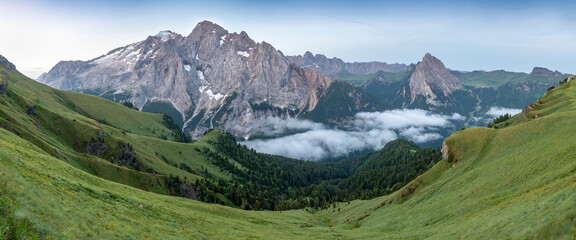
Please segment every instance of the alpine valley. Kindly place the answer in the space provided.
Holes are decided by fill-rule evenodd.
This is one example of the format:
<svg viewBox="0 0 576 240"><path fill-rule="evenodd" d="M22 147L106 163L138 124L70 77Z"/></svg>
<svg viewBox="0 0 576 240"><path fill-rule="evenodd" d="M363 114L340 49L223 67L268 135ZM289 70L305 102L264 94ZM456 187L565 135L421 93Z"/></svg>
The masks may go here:
<svg viewBox="0 0 576 240"><path fill-rule="evenodd" d="M418 108L447 113L457 112L468 117L468 125L474 125L474 117L480 116L492 107L521 108L536 100L546 92L547 88L568 77L571 74L565 74L536 66L530 74L509 72L503 70L486 72L482 71L463 72L447 69L441 61L427 52L422 61L408 66L400 64L373 63L345 63L338 58L329 59L322 55L307 52L304 56L289 57L292 61L302 67L315 69L336 79L347 82L363 89L368 93L395 108ZM480 121L480 126L486 123Z"/></svg>
<svg viewBox="0 0 576 240"><path fill-rule="evenodd" d="M203 21L187 37L166 30L143 41L118 48L89 61L62 61L36 81L24 76L7 58L0 57L0 239L437 239L576 239L576 142L572 140L576 127L576 84L573 76L536 67L530 74L501 71L460 72L448 69L440 60L428 53L417 64L352 63L307 52L302 56L286 56L266 42L256 43L245 32L231 33L214 23ZM264 119L297 119L336 127L350 127L358 116L381 111L398 111L415 108L443 116L465 116L468 125L452 132L436 147L425 147L404 139L389 140L382 148L333 162L313 162L260 153L236 141L238 137L247 138L259 132L254 123ZM493 107L522 108L522 113L501 115L490 122L479 124L478 117Z"/></svg>
<svg viewBox="0 0 576 240"><path fill-rule="evenodd" d="M220 128L238 136L248 137L255 132L249 132L251 122L257 119L268 117L303 117L314 112L319 101L329 90L334 80L308 68L302 68L290 62L282 53L266 42L258 43L249 38L245 32L231 33L213 23L205 21L198 24L187 37L168 31L164 31L143 41L115 49L100 57L87 61L62 61L46 74L39 77L38 81L59 89L75 91L92 94L116 101L128 101L138 108L150 112L162 112L169 115L188 133L196 138L209 128ZM349 93L349 91L364 92L360 89L346 88L337 88L334 94L349 96L354 104L349 105L349 111L335 116L328 121L339 122L360 111L374 111L383 110L387 107L374 98L363 94Z"/></svg>
<svg viewBox="0 0 576 240"><path fill-rule="evenodd" d="M468 118L462 125L485 125L489 119L481 119L491 107L520 108L534 101L545 92L548 87L570 75L535 67L531 74L500 71L486 72L482 71L464 72L448 70L440 60L427 53L420 63L408 65L376 62L358 63L347 63L337 58L329 59L322 55L314 55L308 52L302 56L286 56L266 42L258 43L249 38L247 33L231 33L211 22L205 21L198 24L186 38L170 31L163 31L142 41L112 50L106 54L88 61L62 61L36 80L52 87L91 94L119 102L129 102L142 111L164 113L173 118L186 134L198 139L207 129L219 128L247 140L259 130L252 125L257 120L271 117L308 119L318 122L333 125L342 125L359 112L372 112L395 108L417 108L445 114L458 113Z"/></svg>

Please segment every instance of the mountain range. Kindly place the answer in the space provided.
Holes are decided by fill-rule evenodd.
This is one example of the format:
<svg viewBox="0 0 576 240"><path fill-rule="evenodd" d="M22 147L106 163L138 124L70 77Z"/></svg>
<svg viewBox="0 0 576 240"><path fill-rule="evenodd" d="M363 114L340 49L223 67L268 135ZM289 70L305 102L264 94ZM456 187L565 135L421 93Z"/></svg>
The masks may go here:
<svg viewBox="0 0 576 240"><path fill-rule="evenodd" d="M0 57L0 142L0 237L11 239L55 238L59 239L196 238L361 239L479 238L484 239L569 239L574 237L576 186L576 144L572 140L576 125L576 84L571 76L550 87L538 100L527 105L521 113L495 121L492 127L461 128L443 141L442 148L423 148L404 140L392 141L379 151L333 163L323 164L261 154L236 143L233 135L217 130L207 131L204 136L190 143L176 142L179 128L164 115L144 112L94 96L51 88L24 76L6 58ZM277 211L246 211L268 209ZM538 68L539 73L551 74Z"/></svg>
<svg viewBox="0 0 576 240"><path fill-rule="evenodd" d="M394 68L383 68L379 70L361 71L357 69L344 70L340 69L328 71L337 80L344 81L363 89L368 93L394 108L417 108L446 113L460 113L468 118L467 123L473 125L486 123L474 121L479 118L492 107L521 108L536 100L545 93L547 88L566 78L571 75L536 66L530 74L523 73L509 72L503 70L493 71L477 71L465 72L448 69L440 60L427 52L421 61L411 65ZM311 67L317 69L335 69L328 67L313 67L317 66L326 66L327 58L321 55L313 56L307 53L304 57L292 57L293 61L303 67ZM391 66L382 62L380 66Z"/></svg>
<svg viewBox="0 0 576 240"><path fill-rule="evenodd" d="M465 72L450 70L437 58L427 53L419 63L408 65L377 62L349 63L337 58L329 59L323 55L307 52L302 56L287 56L266 42L256 43L245 32L231 33L214 23L205 21L199 23L187 37L170 31L163 31L142 41L117 48L99 57L86 61L62 61L37 79L51 87L91 94L119 102L128 102L142 111L164 113L172 117L185 134L198 138L208 129L217 128L227 131L236 136L248 139L258 131L252 126L253 122L271 117L308 119L335 126L344 124L359 112L381 111L394 108L418 108L440 113L458 113L468 118L464 125L474 126L486 124L485 113L492 107L521 108L539 98L550 85L562 80L569 75L536 67L530 74L501 71L479 71Z"/></svg>
<svg viewBox="0 0 576 240"><path fill-rule="evenodd" d="M341 74L368 74L375 73L379 71L388 72L399 72L405 70L407 66L404 64L400 64L396 63L392 64L374 61L370 62L353 62L355 63L346 62L338 58L332 58L330 59L320 53L315 55L308 51L304 55L292 56L287 56L290 62L306 68L316 70L325 75L327 75L337 79Z"/></svg>
<svg viewBox="0 0 576 240"><path fill-rule="evenodd" d="M328 91L333 80L316 71L291 64L288 58L266 42L258 43L249 38L245 32L231 33L211 22L205 21L198 24L187 37L168 31L164 31L143 41L115 49L104 55L88 61L63 61L59 63L47 73L39 77L39 81L56 88L92 94L116 101L128 101L144 111L168 113L184 131L195 137L200 137L205 130L212 128L219 128L247 138L253 133L249 131L250 123L258 119L269 117L295 118L314 111L318 102ZM351 115L361 110L355 106L351 106ZM363 109L382 110L376 106L372 107L363 106ZM362 96L352 95L360 101ZM349 116L336 116L344 118Z"/></svg>

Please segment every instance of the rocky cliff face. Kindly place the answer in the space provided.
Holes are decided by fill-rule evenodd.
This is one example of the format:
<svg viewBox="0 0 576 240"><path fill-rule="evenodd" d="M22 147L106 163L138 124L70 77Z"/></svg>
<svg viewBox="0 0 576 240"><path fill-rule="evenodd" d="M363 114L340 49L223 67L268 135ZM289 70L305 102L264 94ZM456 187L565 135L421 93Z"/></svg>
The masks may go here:
<svg viewBox="0 0 576 240"><path fill-rule="evenodd" d="M7 70L12 70L16 69L15 65L13 64L4 57L5 56L0 55L0 65L4 66Z"/></svg>
<svg viewBox="0 0 576 240"><path fill-rule="evenodd" d="M341 59L337 58L332 58L330 59L323 55L319 54L314 55L310 52L306 52L303 56L288 56L289 61L298 65L299 66L316 70L326 75L337 77L339 73L346 72L356 74L368 74L375 73L379 71L390 72L397 72L405 70L407 66L403 64L389 64L381 62L355 62L353 63L345 62Z"/></svg>
<svg viewBox="0 0 576 240"><path fill-rule="evenodd" d="M0 72L0 94L4 93L6 91L8 83L7 76L7 74L5 73ZM6 69L7 70L12 70L16 69L15 65L13 64L4 57L1 54L0 56L0 66Z"/></svg>
<svg viewBox="0 0 576 240"><path fill-rule="evenodd" d="M196 137L209 128L220 128L239 135L250 134L242 130L255 119L268 116L297 117L304 112L314 109L318 101L318 96L330 86L332 79L312 70L303 69L293 64L279 51L266 42L258 43L249 38L245 32L231 33L213 23L205 21L198 24L187 37L168 31L163 31L142 41L115 49L100 57L87 61L64 61L59 63L46 74L42 75L38 80L52 87L88 93L104 97L116 101L131 101L137 108L170 113L177 122L183 123L183 129Z"/></svg>
<svg viewBox="0 0 576 240"><path fill-rule="evenodd" d="M398 93L403 100L402 107L407 107L416 103L419 104L418 101L424 101L426 105L434 107L448 107L450 101L447 101L447 97L451 95L453 91L461 88L461 84L457 77L451 74L440 60L434 57L430 53L426 53L422 61L416 64L415 68L408 81L408 84L403 87Z"/></svg>
<svg viewBox="0 0 576 240"><path fill-rule="evenodd" d="M560 77L566 75L558 71L552 71L546 68L540 67L534 67L530 75L534 77Z"/></svg>
<svg viewBox="0 0 576 240"><path fill-rule="evenodd" d="M5 74L0 74L0 94L4 93L5 92L7 88L8 82L6 78L7 78Z"/></svg>

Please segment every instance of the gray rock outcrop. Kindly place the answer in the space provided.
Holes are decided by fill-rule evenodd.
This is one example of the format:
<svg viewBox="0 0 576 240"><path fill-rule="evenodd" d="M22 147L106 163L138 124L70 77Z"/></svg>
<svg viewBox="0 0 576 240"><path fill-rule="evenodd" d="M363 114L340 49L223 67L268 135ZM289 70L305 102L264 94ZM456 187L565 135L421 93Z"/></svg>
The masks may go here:
<svg viewBox="0 0 576 240"><path fill-rule="evenodd" d="M8 83L6 77L6 75L0 74L0 94L4 93L6 91Z"/></svg>
<svg viewBox="0 0 576 240"><path fill-rule="evenodd" d="M292 56L287 56L290 62L298 65L298 66L316 70L323 74L328 75L334 78L337 78L338 74L345 72L355 74L368 74L375 73L379 71L388 72L399 72L405 70L407 66L404 64L400 64L396 63L392 64L381 62L371 61L373 62L353 62L355 63L346 62L338 58L327 58L326 56L319 54L315 55L308 51L304 55Z"/></svg>
<svg viewBox="0 0 576 240"><path fill-rule="evenodd" d="M13 64L4 57L1 54L0 56L0 66L6 69L7 70L15 70L16 68L14 64ZM6 73L0 73L0 94L4 93L6 90L8 86L8 82Z"/></svg>
<svg viewBox="0 0 576 240"><path fill-rule="evenodd" d="M16 68L14 64L13 64L4 57L5 56L0 55L0 65L5 67L8 70L15 70Z"/></svg>
<svg viewBox="0 0 576 240"><path fill-rule="evenodd" d="M544 77L560 77L564 75L564 74L558 71L552 71L546 68L540 67L534 67L531 73L530 74L531 76Z"/></svg>

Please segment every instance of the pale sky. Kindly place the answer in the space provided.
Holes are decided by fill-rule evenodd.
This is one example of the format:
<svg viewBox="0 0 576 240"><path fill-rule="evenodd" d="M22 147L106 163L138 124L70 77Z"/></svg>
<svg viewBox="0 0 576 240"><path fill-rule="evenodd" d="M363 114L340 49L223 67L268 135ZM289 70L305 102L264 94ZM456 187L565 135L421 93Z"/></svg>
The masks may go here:
<svg viewBox="0 0 576 240"><path fill-rule="evenodd" d="M307 51L340 58L346 61L377 61L408 64L418 62L428 52L442 60L448 68L465 71L478 70L505 70L519 72L530 72L534 66L539 66L567 73L576 73L576 69L572 59L576 52L576 1L536 1L516 0L454 1L450 0L436 1L363 1L306 1L302 0L282 1L242 0L236 1L206 0L200 1L114 0L0 0L0 53L16 65L19 70L30 77L35 78L62 60L88 60L106 53L112 49L140 41L163 30L171 30L187 36L199 21L208 20L218 24L231 32L246 31L250 37L259 42L266 41L287 55L300 55Z"/></svg>

